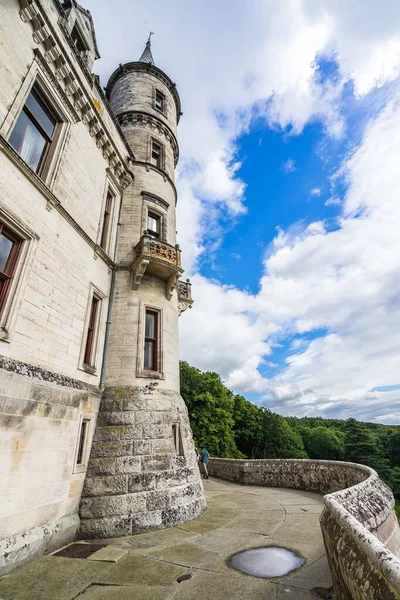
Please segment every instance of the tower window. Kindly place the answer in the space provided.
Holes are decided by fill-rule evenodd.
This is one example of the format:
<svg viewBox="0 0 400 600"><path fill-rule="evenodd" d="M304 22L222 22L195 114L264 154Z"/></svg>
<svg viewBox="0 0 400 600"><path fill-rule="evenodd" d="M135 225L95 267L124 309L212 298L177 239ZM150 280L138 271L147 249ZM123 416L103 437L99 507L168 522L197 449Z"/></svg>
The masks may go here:
<svg viewBox="0 0 400 600"><path fill-rule="evenodd" d="M58 120L48 106L39 90L35 86L30 93L12 131L9 141L11 145L32 170L39 174L43 171L45 161L51 147L54 143Z"/></svg>
<svg viewBox="0 0 400 600"><path fill-rule="evenodd" d="M180 425L179 423L173 423L172 426L172 430L175 449L176 454L182 456L184 455L183 449L182 436L181 432Z"/></svg>
<svg viewBox="0 0 400 600"><path fill-rule="evenodd" d="M155 108L158 110L162 112L164 112L165 106L165 97L160 91L156 90L155 95Z"/></svg>
<svg viewBox="0 0 400 600"><path fill-rule="evenodd" d="M107 251L108 244L110 235L111 225L111 217L113 200L113 196L109 190L107 194L106 200L103 217L103 221L101 237L100 244L101 248L105 251Z"/></svg>
<svg viewBox="0 0 400 600"><path fill-rule="evenodd" d="M98 321L98 317L100 306L100 299L95 295L93 295L90 310L89 320L87 334L86 339L84 356L83 361L84 365L91 367L94 367L94 357L95 339L97 331Z"/></svg>
<svg viewBox="0 0 400 600"><path fill-rule="evenodd" d="M152 141L151 150L151 162L152 164L160 169L162 168L162 146L154 141Z"/></svg>
<svg viewBox="0 0 400 600"><path fill-rule="evenodd" d="M147 230L149 234L153 237L157 239L160 237L160 222L161 220L160 216L154 213L148 212L147 221Z"/></svg>
<svg viewBox="0 0 400 600"><path fill-rule="evenodd" d="M71 32L71 38L78 53L82 58L87 50L87 47L79 30L76 24L75 24Z"/></svg>
<svg viewBox="0 0 400 600"><path fill-rule="evenodd" d="M145 334L144 357L144 370L157 371L158 367L158 345L159 313L150 310L146 310L145 317Z"/></svg>
<svg viewBox="0 0 400 600"><path fill-rule="evenodd" d="M0 311L3 309L15 272L23 240L0 222Z"/></svg>

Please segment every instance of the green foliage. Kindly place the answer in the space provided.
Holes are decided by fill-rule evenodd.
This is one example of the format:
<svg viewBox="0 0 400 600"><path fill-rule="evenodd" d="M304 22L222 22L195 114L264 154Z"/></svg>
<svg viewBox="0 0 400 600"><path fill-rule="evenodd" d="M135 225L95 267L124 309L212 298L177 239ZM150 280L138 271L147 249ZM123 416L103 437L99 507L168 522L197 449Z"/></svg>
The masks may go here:
<svg viewBox="0 0 400 600"><path fill-rule="evenodd" d="M208 372L203 373L199 370L190 366L185 362L181 362L181 393L188 408L193 433L196 444L200 447L207 447L211 455L222 457L240 457L241 455L236 446L233 431L234 421L233 417L234 401L232 393L225 387L216 373Z"/></svg>
<svg viewBox="0 0 400 600"><path fill-rule="evenodd" d="M240 395L234 395L234 402L233 418L234 422L233 428L234 436L237 447L246 457L253 458L257 457L257 451L261 444L262 434L263 412L256 406Z"/></svg>
<svg viewBox="0 0 400 600"><path fill-rule="evenodd" d="M392 489L396 500L400 502L400 427L382 425L374 423L362 423L353 419L345 421L337 419L324 419L320 417L283 417L248 401L242 395L235 395L227 389L216 372L203 372L182 361L180 365L181 383L181 393L187 405L195 442L198 447L207 447L211 455L222 457L243 458L307 458L331 460L343 460L367 465L375 469L379 475Z"/></svg>
<svg viewBox="0 0 400 600"><path fill-rule="evenodd" d="M308 435L304 438L303 436L304 445L308 455L312 459L337 460L343 460L344 452L344 437L341 433L327 427L322 426L318 426L308 430Z"/></svg>
<svg viewBox="0 0 400 600"><path fill-rule="evenodd" d="M285 418L274 413L273 414L269 409L263 408L262 434L256 454L258 458L307 458L302 439L300 434L295 430L290 427Z"/></svg>
<svg viewBox="0 0 400 600"><path fill-rule="evenodd" d="M400 428L395 431L391 432L388 438L387 445L387 449L388 457L393 465L396 467L400 467Z"/></svg>

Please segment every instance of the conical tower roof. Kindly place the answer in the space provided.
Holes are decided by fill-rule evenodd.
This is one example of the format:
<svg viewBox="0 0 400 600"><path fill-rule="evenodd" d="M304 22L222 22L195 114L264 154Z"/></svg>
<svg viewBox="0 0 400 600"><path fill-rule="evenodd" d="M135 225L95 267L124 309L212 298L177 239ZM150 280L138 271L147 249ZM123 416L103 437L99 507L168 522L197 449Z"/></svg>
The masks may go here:
<svg viewBox="0 0 400 600"><path fill-rule="evenodd" d="M155 65L151 50L151 36L153 32L150 32L150 34L148 40L147 40L145 48L138 62L150 63L151 65Z"/></svg>

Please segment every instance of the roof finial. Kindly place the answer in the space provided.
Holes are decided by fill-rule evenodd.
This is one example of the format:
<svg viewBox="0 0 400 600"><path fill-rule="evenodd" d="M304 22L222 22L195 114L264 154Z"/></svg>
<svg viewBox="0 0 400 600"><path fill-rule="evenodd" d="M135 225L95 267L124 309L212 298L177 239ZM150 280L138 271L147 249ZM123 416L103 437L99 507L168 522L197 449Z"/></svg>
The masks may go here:
<svg viewBox="0 0 400 600"><path fill-rule="evenodd" d="M155 33L150 31L148 39L144 50L138 62L142 62L154 65L154 60L152 56L151 49L151 36Z"/></svg>

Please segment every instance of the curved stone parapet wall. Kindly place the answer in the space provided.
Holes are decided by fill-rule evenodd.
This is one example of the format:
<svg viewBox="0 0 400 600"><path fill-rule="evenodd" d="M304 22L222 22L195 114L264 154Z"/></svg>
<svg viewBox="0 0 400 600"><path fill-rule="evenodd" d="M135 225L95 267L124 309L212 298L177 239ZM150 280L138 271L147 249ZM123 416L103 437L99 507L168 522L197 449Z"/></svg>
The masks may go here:
<svg viewBox="0 0 400 600"><path fill-rule="evenodd" d="M335 591L335 600L400 600L400 529L394 510L394 499L391 491L379 478L375 471L365 466L346 462L279 459L250 460L210 459L209 475L248 485L290 488L326 494L320 521Z"/></svg>

